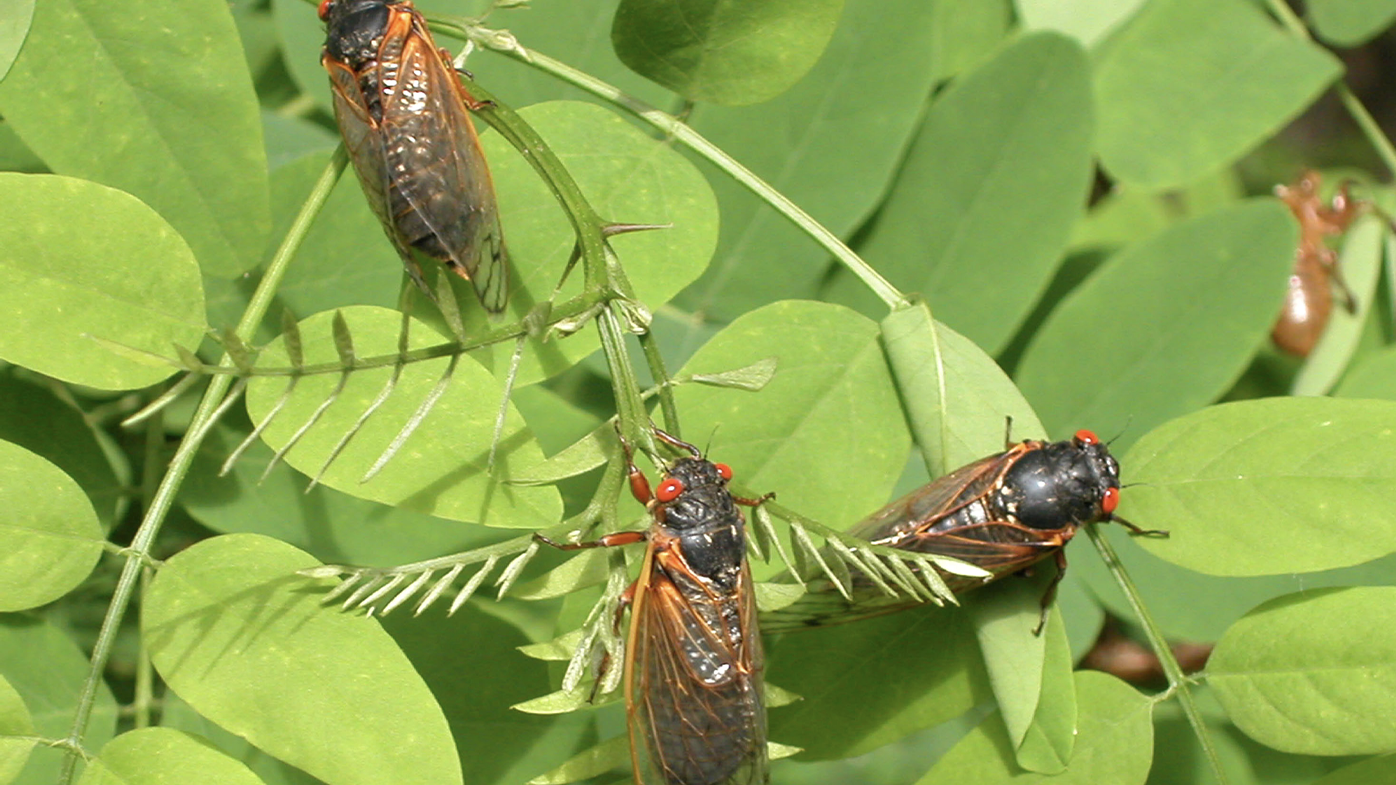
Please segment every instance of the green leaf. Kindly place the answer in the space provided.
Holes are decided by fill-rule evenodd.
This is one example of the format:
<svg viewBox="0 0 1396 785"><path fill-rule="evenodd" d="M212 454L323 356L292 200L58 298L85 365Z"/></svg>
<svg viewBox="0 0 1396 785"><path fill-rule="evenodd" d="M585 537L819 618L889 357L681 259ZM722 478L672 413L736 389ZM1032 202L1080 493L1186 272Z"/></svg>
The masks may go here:
<svg viewBox="0 0 1396 785"><path fill-rule="evenodd" d="M143 353L174 357L173 343L195 348L203 338L203 301L197 265L184 241L158 216L132 196L94 183L59 176L0 173L0 296L12 305L0 312L0 357L56 378L101 389L131 389L147 386L172 375L175 367Z"/></svg>
<svg viewBox="0 0 1396 785"><path fill-rule="evenodd" d="M841 306L803 301L778 302L738 319L711 340L683 367L683 373L712 373L749 364L768 357L777 357L777 374L762 391L754 393L689 384L675 390L675 398L689 437L700 442L711 433L710 456L732 466L737 484L755 494L774 492L800 513L840 529L885 502L904 465L910 443L905 422L879 343L876 324Z"/></svg>
<svg viewBox="0 0 1396 785"><path fill-rule="evenodd" d="M567 760L564 764L543 775L530 780L528 785L564 785L604 774L631 761L631 752L628 737L623 735L613 738L589 748Z"/></svg>
<svg viewBox="0 0 1396 785"><path fill-rule="evenodd" d="M0 673L20 696L32 716L35 735L52 739L65 738L71 732L73 717L90 668L87 654L67 635L52 624L12 615L0 617ZM91 719L83 742L95 750L114 735L118 710L117 704L105 682L101 681L97 686ZM19 783L37 785L57 782L63 755L58 751L39 746L25 765Z"/></svg>
<svg viewBox="0 0 1396 785"><path fill-rule="evenodd" d="M1379 757L1371 758L1335 771L1326 776L1314 781L1313 785L1396 785L1396 756L1386 755Z"/></svg>
<svg viewBox="0 0 1396 785"><path fill-rule="evenodd" d="M1112 257L1057 306L1027 348L1017 371L1018 384L1054 437L1088 426L1099 433L1125 432L1125 440L1168 419L1203 406L1225 392L1240 375L1272 325L1289 275L1297 227L1288 212L1273 199L1261 198L1184 222Z"/></svg>
<svg viewBox="0 0 1396 785"><path fill-rule="evenodd" d="M612 41L618 57L633 70L681 94L689 100L736 106L760 103L781 94L807 74L824 51L837 26L844 4L843 0L748 0L739 3L716 0L621 0L612 26Z"/></svg>
<svg viewBox="0 0 1396 785"><path fill-rule="evenodd" d="M126 191L146 202L186 238L205 272L231 278L254 266L269 228L266 164L257 100L228 5L216 0L192 0L175 5L145 5L134 11L127 5L96 0L47 0L37 5L27 43L0 89L0 111L25 141L57 173L89 179Z"/></svg>
<svg viewBox="0 0 1396 785"><path fill-rule="evenodd" d="M1334 304L1327 326L1318 342L1293 381L1291 391L1294 395L1325 395L1342 376L1358 348L1364 326L1375 300L1382 264L1384 245L1389 252L1396 251L1396 241L1384 231L1383 220L1370 216L1359 221L1348 234L1344 242L1339 262L1343 279L1356 300L1356 313L1350 313L1338 303Z"/></svg>
<svg viewBox="0 0 1396 785"><path fill-rule="evenodd" d="M1076 0L1072 2L1061 2L1057 0L1016 0L1015 4L1025 30L1053 30L1074 37L1085 47L1093 46L1131 18L1144 4L1144 0Z"/></svg>
<svg viewBox="0 0 1396 785"><path fill-rule="evenodd" d="M1054 33L1025 35L988 62L953 83L931 107L886 202L861 248L864 257L899 289L924 292L936 317L995 355L1008 342L1050 280L1076 221L1082 215L1092 177L1092 101L1088 58L1075 41ZM869 302L860 285L846 276L836 291L856 302Z"/></svg>
<svg viewBox="0 0 1396 785"><path fill-rule="evenodd" d="M32 719L22 697L4 677L0 675L0 784L12 782L24 767L35 743L31 740L16 737L33 736L35 732Z"/></svg>
<svg viewBox="0 0 1396 785"><path fill-rule="evenodd" d="M36 0L13 0L0 9L0 80L4 79L19 53L31 26Z"/></svg>
<svg viewBox="0 0 1396 785"><path fill-rule="evenodd" d="M1041 579L1032 581L1006 581L991 592L978 593L965 607L972 620L991 684L1019 766L1028 770L1049 774L1062 772L1071 756L1077 717L1075 686L1071 680L1072 659L1060 613L1055 611L1041 635L1035 633L1041 618L1041 604L1045 587Z"/></svg>
<svg viewBox="0 0 1396 785"><path fill-rule="evenodd" d="M141 628L156 669L169 685L200 713L265 750L332 785L411 781L460 784L461 774L451 735L441 710L413 666L373 619L351 616L321 604L321 593L331 583L298 577L295 572L318 564L313 558L285 544L258 535L227 535L204 541L172 557L158 572L145 597Z"/></svg>
<svg viewBox="0 0 1396 785"><path fill-rule="evenodd" d="M80 487L59 468L41 457L9 442L0 441L0 508L6 511L0 527L0 611L16 611L40 606L59 598L80 584L94 568L102 552L103 532L90 503Z"/></svg>
<svg viewBox="0 0 1396 785"><path fill-rule="evenodd" d="M1040 437L1044 432L1034 412L998 365L975 344L946 326L933 321L925 304L918 302L890 314L881 322L882 340L913 433L922 449L930 476L942 476L957 467L1003 449L1006 418L1012 417L1015 438Z"/></svg>
<svg viewBox="0 0 1396 785"><path fill-rule="evenodd" d="M173 782L197 782L212 785L261 785L262 781L242 763L217 750L207 741L181 731L162 727L150 727L123 733L103 747L99 756L90 760L77 785L162 785Z"/></svg>
<svg viewBox="0 0 1396 785"><path fill-rule="evenodd" d="M823 760L861 755L924 728L930 728L958 716L992 697L968 615L957 609L922 607L851 623L785 634L767 639L767 673L778 676L781 686L805 699L770 711L770 738L805 748L801 760Z"/></svg>
<svg viewBox="0 0 1396 785"><path fill-rule="evenodd" d="M324 562L344 564L392 566L489 545L502 539L505 533L368 501L321 485L307 491L308 478L282 464L264 478L263 474L273 454L271 449L259 441L251 445L226 476L219 475L223 461L247 433L221 424L212 430L199 451L178 499L193 518L219 533L263 533L309 552Z"/></svg>
<svg viewBox="0 0 1396 785"><path fill-rule="evenodd" d="M1152 553L1175 564L1213 575L1246 576L1318 571L1361 563L1396 551L1396 528L1371 525L1387 516L1390 498L1396 493L1396 437L1390 424L1396 420L1396 403L1319 398L1278 398L1235 402L1211 407L1168 423L1143 437L1121 462L1130 468L1131 489L1123 495L1120 512L1125 518L1163 525L1173 536L1139 541Z"/></svg>
<svg viewBox="0 0 1396 785"><path fill-rule="evenodd" d="M1251 612L1220 639L1208 663L1208 681L1233 721L1245 733L1265 745L1287 752L1314 755L1345 755L1381 753L1396 749L1396 730L1388 723L1372 721L1396 711L1396 598L1396 587L1360 587L1305 592L1272 600Z"/></svg>
<svg viewBox="0 0 1396 785"><path fill-rule="evenodd" d="M400 452L366 483L361 479L434 389L450 361L443 358L405 366L392 394L323 474L322 483L351 495L441 517L505 528L542 528L557 523L562 513L557 491L550 487L519 487L506 484L514 468L540 461L541 451L515 410L510 405L492 473L485 472L503 385L469 357L458 362L446 390ZM392 373L390 368L351 373L338 399L285 457L289 464L308 475L317 475L331 451L377 397ZM262 435L268 443L279 450L331 395L340 379L336 373L301 378L287 404ZM401 325L400 313L360 305L340 311L349 325L359 357L395 354ZM331 334L334 314L320 313L300 323L308 363L339 362ZM282 377L256 377L248 387L247 408L254 422L262 423L289 383ZM442 344L444 337L413 321L410 348ZM263 350L260 363L280 367L288 362L280 339Z"/></svg>
<svg viewBox="0 0 1396 785"><path fill-rule="evenodd" d="M1310 22L1318 36L1327 42L1341 48L1356 47L1366 42L1391 25L1396 16L1396 0L1310 0L1304 5Z"/></svg>
<svg viewBox="0 0 1396 785"><path fill-rule="evenodd" d="M938 78L946 16L969 25L1000 4L986 0L956 2L956 12L946 12L940 1L927 13L928 0L847 0L846 18L857 22L840 25L823 58L806 79L780 98L756 107L736 109L703 104L695 108L689 124L840 237L846 237L874 211L899 165L924 111L924 104ZM828 252L725 174L711 177L720 202L724 223L719 249L708 272L677 301L687 310L723 322L780 298L814 297L828 269ZM849 97L857 95L857 111L849 111Z"/></svg>
<svg viewBox="0 0 1396 785"><path fill-rule="evenodd" d="M646 224L673 224L670 228L615 236L610 241L638 298L654 312L700 275L712 257L718 235L718 211L715 197L700 172L668 143L650 136L607 109L592 104L556 101L526 108L520 113L548 142L601 216L612 221ZM535 304L551 297L574 246L574 231L551 193L529 164L497 134L486 134L482 143L492 168L511 260L511 295L506 313L522 319ZM593 330L558 341L531 340L526 347L516 384L521 386L561 372L596 350L600 343ZM513 343L474 353L481 362L502 376L510 365ZM465 315L466 335L481 333L491 324L482 309L472 307ZM560 300L580 292L583 277L578 270L561 290Z"/></svg>
<svg viewBox="0 0 1396 785"><path fill-rule="evenodd" d="M130 500L124 495L130 480L130 468L123 453L110 444L106 433L86 422L81 411L58 398L52 389L32 383L13 373L0 374L0 438L24 448L53 463L80 485L92 503L104 528L111 527Z"/></svg>
<svg viewBox="0 0 1396 785"><path fill-rule="evenodd" d="M916 785L985 785L1010 782L1020 785L1035 783L1142 785L1148 776L1152 757L1153 731L1150 715L1153 703L1124 682L1100 672L1082 671L1075 674L1079 706L1079 729L1071 765L1058 776L1019 771L1007 753L1011 748L999 717L991 715L939 760Z"/></svg>
<svg viewBox="0 0 1396 785"><path fill-rule="evenodd" d="M1148 188L1176 187L1213 171L1243 155L1292 119L1342 72L1337 58L1312 43L1287 33L1265 15L1258 4L1242 0L1154 0L1104 45L1096 62L1096 97L1100 108L1097 150L1105 168L1117 180Z"/></svg>

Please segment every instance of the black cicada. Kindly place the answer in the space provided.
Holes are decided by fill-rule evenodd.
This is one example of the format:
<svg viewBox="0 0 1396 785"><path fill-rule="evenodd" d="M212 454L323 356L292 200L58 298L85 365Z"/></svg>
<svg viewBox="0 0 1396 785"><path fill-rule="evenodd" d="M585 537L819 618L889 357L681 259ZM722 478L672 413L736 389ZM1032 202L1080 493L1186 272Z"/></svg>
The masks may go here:
<svg viewBox="0 0 1396 785"><path fill-rule="evenodd" d="M321 62L330 74L336 120L367 199L416 284L430 296L417 255L434 259L471 281L485 309L495 314L503 310L507 296L508 262L491 177L467 108L477 109L486 104L475 100L458 80L448 53L437 49L422 15L406 0L322 0L319 17L327 23L327 36Z"/></svg>
<svg viewBox="0 0 1396 785"><path fill-rule="evenodd" d="M707 461L696 447L656 429L656 436L690 454L673 462L653 494L645 476L630 462L629 476L632 493L650 510L653 523L648 532L619 532L585 544L548 543L566 549L648 543L639 576L623 599L630 604L631 622L626 650L625 691L635 780L638 785L756 785L767 781L766 721L762 690L763 658L752 579L746 559L745 521L737 505L760 502L733 497L726 487L733 474L728 466Z"/></svg>

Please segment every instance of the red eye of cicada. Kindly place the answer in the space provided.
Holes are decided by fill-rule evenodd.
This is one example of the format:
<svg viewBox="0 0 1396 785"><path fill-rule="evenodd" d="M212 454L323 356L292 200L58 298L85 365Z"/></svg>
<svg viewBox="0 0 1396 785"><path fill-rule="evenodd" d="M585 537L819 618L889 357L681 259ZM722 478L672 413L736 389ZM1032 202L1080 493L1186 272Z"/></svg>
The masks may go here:
<svg viewBox="0 0 1396 785"><path fill-rule="evenodd" d="M672 501L680 495L684 489L683 483L676 478L670 477L664 480L659 486L656 492L655 496L658 501L664 503Z"/></svg>
<svg viewBox="0 0 1396 785"><path fill-rule="evenodd" d="M323 21L327 21L330 8L334 0L321 0L318 7L318 16Z"/></svg>
<svg viewBox="0 0 1396 785"><path fill-rule="evenodd" d="M1093 432L1087 429L1077 430L1075 437L1076 441L1084 445L1096 444L1100 442L1100 438Z"/></svg>
<svg viewBox="0 0 1396 785"><path fill-rule="evenodd" d="M719 463L714 466L724 481L730 481L733 475L731 468L727 464Z"/></svg>
<svg viewBox="0 0 1396 785"><path fill-rule="evenodd" d="M1107 488L1101 502L1101 509L1106 514L1112 514L1117 507L1119 502L1119 488Z"/></svg>

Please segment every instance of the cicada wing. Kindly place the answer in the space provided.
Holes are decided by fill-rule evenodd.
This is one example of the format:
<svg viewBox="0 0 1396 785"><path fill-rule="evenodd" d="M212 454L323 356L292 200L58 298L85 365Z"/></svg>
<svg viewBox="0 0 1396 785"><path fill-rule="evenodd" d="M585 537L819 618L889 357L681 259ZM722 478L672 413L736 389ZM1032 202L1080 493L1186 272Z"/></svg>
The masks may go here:
<svg viewBox="0 0 1396 785"><path fill-rule="evenodd" d="M895 547L903 547L900 542L921 532L934 530L937 523L988 492L1001 474L1012 463L1012 457L1019 448L989 456L964 466L925 485L893 502L851 527L848 533L875 543Z"/></svg>
<svg viewBox="0 0 1396 785"><path fill-rule="evenodd" d="M384 153L389 177L388 204L397 226L409 243L470 280L484 307L491 312L502 312L507 298L508 261L491 177L478 138L463 99L463 91L451 65L436 48L421 17L414 11L401 11L404 16L410 14L412 29L401 41L395 80L385 80L382 97Z"/></svg>
<svg viewBox="0 0 1396 785"><path fill-rule="evenodd" d="M627 705L637 785L758 785L767 782L766 723L762 692L762 657L751 578L744 564L736 593L720 597L707 592L678 559L657 560L650 556L636 593L627 658Z"/></svg>
<svg viewBox="0 0 1396 785"><path fill-rule="evenodd" d="M960 526L948 531L936 532L905 540L899 547L916 552L953 557L980 567L992 573L997 577L1014 573L1032 565L1064 546L1075 533L1075 527L1053 530L1039 530L1010 521L991 521L985 523Z"/></svg>
<svg viewBox="0 0 1396 785"><path fill-rule="evenodd" d="M380 221L388 238L399 254L411 279L431 297L432 291L425 281L408 241L403 237L388 205L388 195L391 189L387 143L380 120L370 112L368 96L364 95L360 75L344 64L324 56L322 62L330 77L335 115L347 153L353 165L369 206ZM382 48L391 49L401 46L391 38L391 25ZM380 85L383 76L379 73L369 82ZM373 99L381 108L381 96L375 95ZM372 66L381 73L381 65Z"/></svg>

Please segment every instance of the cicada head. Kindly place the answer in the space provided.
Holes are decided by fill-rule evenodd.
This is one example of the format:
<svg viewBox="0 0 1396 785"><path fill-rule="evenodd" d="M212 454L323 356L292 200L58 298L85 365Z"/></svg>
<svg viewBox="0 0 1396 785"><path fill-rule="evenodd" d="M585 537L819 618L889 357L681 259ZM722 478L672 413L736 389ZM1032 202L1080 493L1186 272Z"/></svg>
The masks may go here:
<svg viewBox="0 0 1396 785"><path fill-rule="evenodd" d="M681 458L674 462L655 491L655 500L663 510L665 526L678 533L709 527L730 525L733 517L738 515L736 507L726 486L732 475L730 468L723 464L716 464L701 458Z"/></svg>
<svg viewBox="0 0 1396 785"><path fill-rule="evenodd" d="M1090 431L1081 430L1073 439L1045 444L1038 449L1027 451L1006 471L999 491L1005 508L1023 525L1042 530L1055 530L1110 518L1118 503L1119 491L1119 465L1104 443Z"/></svg>
<svg viewBox="0 0 1396 785"><path fill-rule="evenodd" d="M325 51L328 56L354 70L377 58L381 42L389 22L391 6L400 4L391 0L322 0L319 7L320 18L326 23L327 30Z"/></svg>

